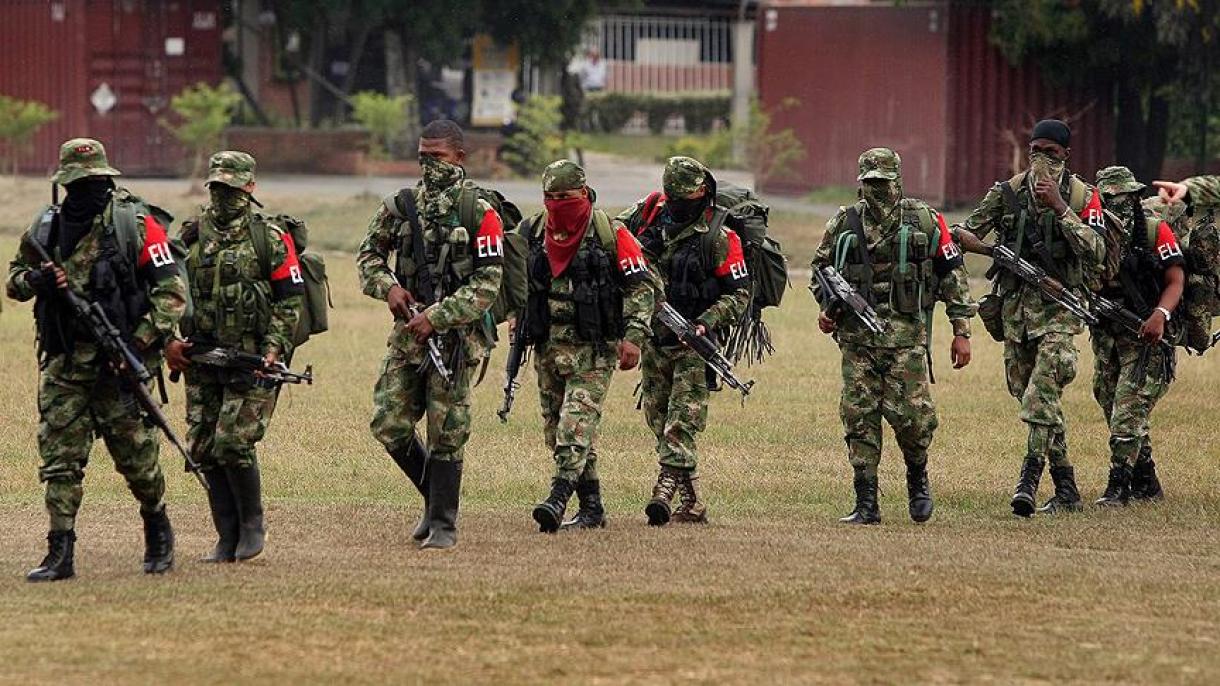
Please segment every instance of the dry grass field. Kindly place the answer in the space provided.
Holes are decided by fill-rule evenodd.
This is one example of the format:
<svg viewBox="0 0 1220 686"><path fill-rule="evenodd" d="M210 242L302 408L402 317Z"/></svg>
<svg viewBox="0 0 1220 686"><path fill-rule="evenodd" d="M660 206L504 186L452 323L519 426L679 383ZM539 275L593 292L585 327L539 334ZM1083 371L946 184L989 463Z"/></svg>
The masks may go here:
<svg viewBox="0 0 1220 686"><path fill-rule="evenodd" d="M1003 388L1000 346L976 337L976 361L961 373L950 370L943 314L935 345L941 425L930 458L937 515L922 527L907 520L901 457L889 442L884 453L881 527L846 528L833 521L851 507L850 478L837 415L838 355L833 343L815 331L813 302L797 282L783 310L769 314L780 350L765 366L740 370L759 384L745 407L727 393L714 397L709 430L702 436L703 482L712 520L708 526L648 528L642 512L656 469L648 434L630 396L639 373L623 373L615 380L599 445L611 525L605 532L539 535L528 513L551 476L529 370L510 424L497 421L503 349L475 397L475 427L467 454L460 546L449 552L420 553L409 538L420 499L367 433L372 390L389 324L384 306L360 296L350 255L376 199L264 198L270 209L290 208L312 222L315 245L327 248L335 305L331 332L304 347L296 361L315 365L317 385L287 390L261 455L268 500L269 548L252 563L214 567L193 562L213 541L203 495L167 451L170 510L178 535L178 569L164 578L147 578L138 571L142 547L137 510L100 443L95 448L79 523L76 580L31 586L22 577L43 555L45 525L34 438L36 377L29 306L5 301L0 327L0 683L121 683L529 683L568 681L591 683L1051 683L1220 683L1220 451L1215 396L1220 354L1181 360L1179 380L1154 417L1156 449L1168 498L1160 504L1017 522L1006 507L1025 441L1014 403ZM1105 482L1107 433L1090 395L1091 357L1082 351L1080 374L1066 396L1071 447L1085 497L1096 497ZM0 251L6 260L43 193L42 184L0 184ZM775 229L799 265L807 263L822 221L780 216ZM169 412L182 428L182 389L173 387ZM180 215L189 199L157 198Z"/></svg>

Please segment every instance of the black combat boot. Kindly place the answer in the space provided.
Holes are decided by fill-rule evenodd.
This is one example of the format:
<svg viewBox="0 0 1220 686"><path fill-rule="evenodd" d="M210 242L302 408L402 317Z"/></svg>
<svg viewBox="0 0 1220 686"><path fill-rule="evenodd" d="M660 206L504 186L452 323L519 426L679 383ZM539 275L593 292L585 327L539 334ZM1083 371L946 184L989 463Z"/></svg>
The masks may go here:
<svg viewBox="0 0 1220 686"><path fill-rule="evenodd" d="M236 497L239 516L239 539L235 551L236 560L243 561L252 559L263 552L265 544L264 512L261 496L261 477L259 468L256 462L248 467L227 467L226 471Z"/></svg>
<svg viewBox="0 0 1220 686"><path fill-rule="evenodd" d="M562 524L567 505L575 489L575 483L566 479L557 477L552 480L551 492L545 500L536 505L532 514L534 520L538 523L540 532L547 533L554 533L558 531Z"/></svg>
<svg viewBox="0 0 1220 686"><path fill-rule="evenodd" d="M912 520L917 523L922 523L929 520L934 510L934 504L931 493L926 467L926 463L914 465L908 463L906 476L909 501L909 513Z"/></svg>
<svg viewBox="0 0 1220 686"><path fill-rule="evenodd" d="M1131 466L1124 464L1112 464L1109 476L1108 484L1102 496L1095 501L1095 505L1106 507L1119 507L1127 505L1130 498L1130 490L1133 470Z"/></svg>
<svg viewBox="0 0 1220 686"><path fill-rule="evenodd" d="M657 478L650 501L646 506L645 511L650 526L662 526L670 522L671 512L671 502L684 476L683 470L666 465L662 465Z"/></svg>
<svg viewBox="0 0 1220 686"><path fill-rule="evenodd" d="M240 534L240 522L237 502L225 469L218 467L202 472L208 485L208 498L213 523L218 535L218 540L212 552L199 560L205 563L228 563L236 561L236 551Z"/></svg>
<svg viewBox="0 0 1220 686"><path fill-rule="evenodd" d="M75 532L72 530L50 531L47 536L48 546L48 552L38 567L30 571L26 576L28 582L36 582L55 581L72 578L74 574L74 544L76 540Z"/></svg>
<svg viewBox="0 0 1220 686"><path fill-rule="evenodd" d="M174 559L174 535L164 504L156 511L151 513L140 510L144 525L145 551L143 562L143 571L147 574L162 574L172 570Z"/></svg>
<svg viewBox="0 0 1220 686"><path fill-rule="evenodd" d="M428 509L427 504L429 492L427 475L428 451L417 433L413 433L411 441L406 448L393 450L389 453L391 457L420 493L424 500L423 513L412 534L412 538L417 541L421 541L428 537L429 530Z"/></svg>
<svg viewBox="0 0 1220 686"><path fill-rule="evenodd" d="M1024 461L1017 486L1011 500L1011 507L1014 515L1027 518L1034 514L1036 507L1036 496L1043 469L1045 465L1044 460L1034 455L1027 455Z"/></svg>
<svg viewBox="0 0 1220 686"><path fill-rule="evenodd" d="M704 503L699 500L696 484L699 478L692 470L683 475L679 483L679 489L680 507L672 514L672 521L679 523L704 523L708 522L707 509Z"/></svg>
<svg viewBox="0 0 1220 686"><path fill-rule="evenodd" d="M1156 472L1155 463L1151 456L1150 448L1142 451L1133 469L1131 485L1131 498L1137 500L1159 500L1163 498L1163 490Z"/></svg>
<svg viewBox="0 0 1220 686"><path fill-rule="evenodd" d="M1055 494L1036 511L1043 514L1053 514L1059 512L1079 512L1083 507L1074 476L1074 467L1067 465L1063 466L1053 466L1049 469L1055 489Z"/></svg>
<svg viewBox="0 0 1220 686"><path fill-rule="evenodd" d="M579 509L573 518L563 522L560 529L585 529L604 528L607 522L600 492L600 485L598 480L579 482L576 486L576 493L579 503Z"/></svg>
<svg viewBox="0 0 1220 686"><path fill-rule="evenodd" d="M881 522L878 503L878 480L875 474L870 476L862 469L856 469L854 475L853 482L856 498L855 507L852 512L838 520L840 523L860 525L871 524L877 524Z"/></svg>
<svg viewBox="0 0 1220 686"><path fill-rule="evenodd" d="M445 549L454 547L457 542L457 527L462 469L462 462L430 460L428 465L429 475L428 479L429 489L427 516L430 524L428 537L421 543L421 549Z"/></svg>

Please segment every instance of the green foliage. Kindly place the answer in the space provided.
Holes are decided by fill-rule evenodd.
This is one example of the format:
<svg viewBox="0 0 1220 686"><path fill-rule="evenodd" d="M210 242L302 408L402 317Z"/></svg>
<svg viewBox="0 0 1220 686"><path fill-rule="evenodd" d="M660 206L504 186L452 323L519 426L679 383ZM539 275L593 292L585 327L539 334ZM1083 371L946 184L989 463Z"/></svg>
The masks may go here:
<svg viewBox="0 0 1220 686"><path fill-rule="evenodd" d="M757 99L751 100L750 115L744 131L736 131L745 137L746 153L751 171L754 173L756 187L764 187L768 180L777 176L792 173L792 164L806 157L807 150L791 128L775 130L773 119L775 113L795 107L800 102L794 98L787 98L771 112L766 111Z"/></svg>
<svg viewBox="0 0 1220 686"><path fill-rule="evenodd" d="M727 122L729 116L731 99L727 93L710 92L706 93L689 93L677 95L645 93L598 93L589 95L586 104L600 128L605 132L612 133L621 130L637 112L645 114L649 129L655 134L663 133L666 122L675 115L684 119L688 133L705 133L711 131L717 121Z"/></svg>
<svg viewBox="0 0 1220 686"><path fill-rule="evenodd" d="M5 152L4 157L15 176L17 162L22 155L28 153L34 136L44 125L57 118L59 114L41 102L21 100L5 95L0 95L0 140Z"/></svg>
<svg viewBox="0 0 1220 686"><path fill-rule="evenodd" d="M562 115L560 111L561 99L557 96L532 96L518 108L516 123L517 128L504 142L503 158L514 172L523 176L538 176L546 165L565 156L568 144L560 130Z"/></svg>
<svg viewBox="0 0 1220 686"><path fill-rule="evenodd" d="M200 82L186 88L171 99L170 107L180 122L175 125L163 119L159 122L193 153L194 161L191 178L201 177L203 170L203 162L207 156L220 148L224 130L232 119L234 111L242 98L227 82L214 87L204 82Z"/></svg>
<svg viewBox="0 0 1220 686"><path fill-rule="evenodd" d="M395 143L402 140L406 131L407 113L414 99L408 95L392 97L376 92L365 91L354 94L351 98L354 118L371 133L373 140L370 153L377 159L386 159Z"/></svg>
<svg viewBox="0 0 1220 686"><path fill-rule="evenodd" d="M731 132L727 130L722 130L709 135L697 136L683 136L674 141L665 148L662 155L657 156L657 161L662 161L673 156L687 156L692 157L712 168L724 168L733 165L732 152L733 143Z"/></svg>

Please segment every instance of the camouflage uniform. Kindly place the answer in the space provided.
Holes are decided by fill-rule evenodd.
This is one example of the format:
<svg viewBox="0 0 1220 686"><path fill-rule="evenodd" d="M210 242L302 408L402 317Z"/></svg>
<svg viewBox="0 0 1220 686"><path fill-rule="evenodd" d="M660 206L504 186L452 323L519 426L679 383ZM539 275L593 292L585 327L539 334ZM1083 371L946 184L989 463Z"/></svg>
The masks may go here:
<svg viewBox="0 0 1220 686"><path fill-rule="evenodd" d="M458 204L465 172L459 167L425 159L423 180L411 192L428 254L448 254L449 270L460 269L464 272L452 278L451 291L438 294L438 302L424 302L426 316L445 346L454 383L446 385L428 360L428 347L407 330L405 321L396 321L387 343L388 349L373 395L374 415L370 425L373 434L424 494L429 514L448 503L455 523L463 451L470 432L470 384L475 369L471 361L480 360L491 342L488 312L499 294L503 253L503 229L496 210L480 197L477 204L480 227L462 227ZM414 227L391 212L394 197L387 198L371 219L356 260L363 292L374 299L386 300L392 288L400 283L412 294L422 269L439 270L440 264L413 265L408 273L400 273L405 252L410 254ZM427 450L419 446L414 427L422 417L427 420ZM391 263L391 253L398 253L399 268ZM441 501L435 499L437 489L446 489ZM444 475L445 483L427 477Z"/></svg>
<svg viewBox="0 0 1220 686"><path fill-rule="evenodd" d="M527 337L535 344L535 364L547 446L552 450L556 468L551 495L534 514L544 531L556 530L573 487L581 500L580 514L566 525L586 527L604 525L594 445L603 404L618 357L619 337L643 349L650 332L650 322L654 308L654 291L648 277L648 269L637 239L619 222L612 222L594 208L581 238L552 232L561 241L579 241L570 258L583 261L580 265L568 265L556 276L549 262L544 232L550 231L546 213L524 220L519 230L531 241L531 295L534 304L527 308ZM579 287L592 291L594 308L602 297L621 310L622 331L600 331L595 335L582 335L575 295ZM543 192L559 192L587 188L584 170L574 163L563 159L548 166L543 173ZM604 255L604 266L614 270L609 274L592 274L587 264L598 261ZM545 330L531 324L536 309L547 317ZM574 272L585 273L589 283L578 284ZM596 225L603 219L609 236L602 236ZM603 245L603 238L612 238L614 246ZM589 207L593 206L595 196L590 188ZM613 328L612 322L603 322L601 328ZM602 279L606 283L592 283L592 279Z"/></svg>
<svg viewBox="0 0 1220 686"><path fill-rule="evenodd" d="M136 402L107 368L108 361L56 295L54 275L40 269L40 258L25 244L10 265L6 288L8 296L23 302L38 297L39 341L43 359L38 400L40 415L38 441L42 464L38 474L46 486L45 504L50 518L52 553L66 554L70 573L75 519L82 500L84 472L94 439L100 436L141 507L147 530L163 531L161 558L169 557L163 569L149 569L147 554L145 571L165 571L172 562L172 536L164 506L165 481L159 462L159 431L143 421ZM100 210L75 224L71 218L73 196L79 187L120 174L108 164L103 146L93 139L72 139L61 147L59 169L51 181L69 187L69 196L47 234L42 231L44 210L28 231L27 238L41 241L66 274L70 289L100 303L104 295L95 284L103 263L114 265L114 274L135 272L132 287L147 294L147 309L133 322L114 321L122 329L130 327L130 341L143 355L145 364L154 375L160 364L160 349L186 308L186 289L169 252L163 213L121 188L114 188ZM119 233L128 232L133 259L112 247L124 245ZM33 571L31 581L65 577L48 577ZM64 245L71 233L77 233L74 245ZM105 258L112 249L117 257Z"/></svg>
<svg viewBox="0 0 1220 686"><path fill-rule="evenodd" d="M1157 402L1166 394L1173 379L1174 353L1161 346L1147 346L1133 334L1105 320L1091 328L1092 347L1095 356L1093 393L1110 427L1111 480L1119 479L1113 503L1125 502L1129 496L1159 498L1161 490L1155 471L1149 428L1150 415ZM1115 261L1123 278L1117 272L1102 288L1101 295L1120 303L1143 319L1149 316L1160 297L1165 271L1184 262L1183 254L1169 225L1157 218L1139 202L1139 195L1145 186L1137 181L1128 168L1115 166L1098 171L1097 181L1109 219L1121 229L1123 241ZM1167 324L1167 334L1172 339L1173 324ZM1132 481L1132 472L1140 477ZM1113 504L1103 496L1104 504ZM1140 292L1129 293L1127 287Z"/></svg>
<svg viewBox="0 0 1220 686"><path fill-rule="evenodd" d="M1188 188L1188 199L1191 205L1198 209L1206 210L1211 209L1220 209L1220 176L1196 176L1182 181Z"/></svg>
<svg viewBox="0 0 1220 686"><path fill-rule="evenodd" d="M901 198L901 161L895 151L877 147L861 154L859 182L897 184L896 206L882 222L865 199L850 208L843 208L830 220L811 266L815 270L834 265L863 295L874 300L878 316L888 327L880 334L871 333L854 314L844 313L838 317L836 335L842 354L843 384L840 407L850 462L855 473L859 516L844 518L877 521L876 496L877 470L881 455L883 417L892 426L906 462L913 517L922 522L932 514L926 474L927 451L938 423L929 385L928 351L930 316L936 300L944 302L955 336L970 337L970 321L977 308L970 296L963 260L940 214L921 201ZM896 295L895 264L900 260L902 236L906 236L906 252L923 301L906 303ZM859 262L857 249L851 249L857 239L848 214L860 217L870 264Z"/></svg>
<svg viewBox="0 0 1220 686"><path fill-rule="evenodd" d="M213 199L199 216L184 222L183 236L190 247L187 263L194 311L191 321L183 321L183 330L193 342L221 346L263 356L273 353L283 360L290 360L296 326L303 303L303 283L294 242L286 228L251 208L251 195L244 189L255 181L255 159L242 151L221 151L210 157L207 183ZM220 539L214 551L205 561L218 562L250 558L261 552L263 531L260 474L256 458L256 444L261 441L269 425L279 391L274 386L249 374L197 365L185 371L189 450L207 477L213 521ZM264 232L269 253L260 260L253 231Z"/></svg>
<svg viewBox="0 0 1220 686"><path fill-rule="evenodd" d="M618 216L641 240L648 260L665 293L665 299L689 320L705 327L710 334L736 323L749 303L748 277L740 238L732 231L722 227L712 234L715 180L708 168L688 156L668 159L663 174L664 197L652 205L652 217L644 216L649 200L641 200ZM697 353L680 343L664 325L657 323L644 349L642 361L642 404L647 422L657 439L657 452L661 469L649 508L650 524L665 524L669 519L669 501L677 489L682 491L682 506L673 515L674 521L706 521L706 507L698 501L696 487L698 459L694 437L706 427L709 393L707 367ZM675 209L696 201L685 198L705 187L706 193L696 216L675 218Z"/></svg>
<svg viewBox="0 0 1220 686"><path fill-rule="evenodd" d="M1049 460L1056 484L1074 491L1074 473L1068 458L1065 422L1061 402L1062 392L1076 377L1078 352L1073 340L1085 327L1079 318L1043 296L1039 290L996 267L994 296L1000 298L1004 346L1005 374L1009 393L1021 403L1019 417L1028 427L1026 455L1013 505L1015 514L1032 516L1038 483L1042 471ZM1070 209L1061 216L1036 204L1032 187L1032 173L1024 172L993 187L962 225L981 239L995 231L997 240L1009 246L1020 256L1040 264L1044 262L1030 244L1034 234L1042 240L1053 264L1042 264L1050 273L1063 272L1070 288L1080 296L1104 259L1104 242L1099 232L1102 220L1100 199L1097 192L1064 168L1060 177L1060 192ZM1006 199L1005 184L1014 193L1018 211L1014 212ZM1025 237L1018 246L1018 236Z"/></svg>

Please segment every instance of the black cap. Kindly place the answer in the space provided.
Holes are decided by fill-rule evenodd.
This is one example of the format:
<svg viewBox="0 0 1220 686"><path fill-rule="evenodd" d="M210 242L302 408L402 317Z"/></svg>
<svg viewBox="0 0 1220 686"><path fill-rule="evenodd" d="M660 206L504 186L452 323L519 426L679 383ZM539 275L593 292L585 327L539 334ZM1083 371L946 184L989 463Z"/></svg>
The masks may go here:
<svg viewBox="0 0 1220 686"><path fill-rule="evenodd" d="M1066 148L1070 146L1071 129L1065 122L1055 119L1047 119L1038 122L1034 127L1030 138L1031 142L1038 139L1045 139L1050 140Z"/></svg>

